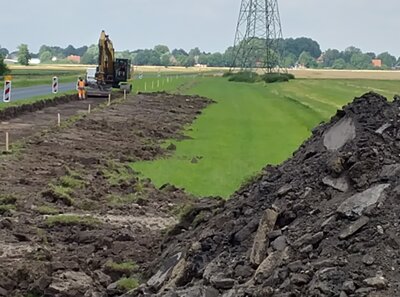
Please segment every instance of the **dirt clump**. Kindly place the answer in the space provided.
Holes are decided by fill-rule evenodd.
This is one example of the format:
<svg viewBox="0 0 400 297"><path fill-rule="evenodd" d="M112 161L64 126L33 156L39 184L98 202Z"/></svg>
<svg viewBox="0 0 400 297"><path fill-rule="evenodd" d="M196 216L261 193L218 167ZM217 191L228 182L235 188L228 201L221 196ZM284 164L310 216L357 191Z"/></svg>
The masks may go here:
<svg viewBox="0 0 400 297"><path fill-rule="evenodd" d="M142 177L132 169L131 163L140 160L148 160L168 154L168 150L161 147L163 141L173 138L183 138L181 131L184 126L190 124L211 101L198 97L163 94L148 94L129 97L94 111L89 115L76 118L65 126L52 128L27 138L19 138L24 147L0 157L0 296L18 297L23 296L116 296L138 286L153 260L163 234L177 222L174 212L183 205L191 202L192 198L179 189L173 187L155 188L149 180ZM27 135L37 121L42 122L40 114L31 117L30 127L20 128L20 135ZM44 108L40 112L45 114L49 111Z"/></svg>
<svg viewBox="0 0 400 297"><path fill-rule="evenodd" d="M391 102L376 93L368 93L343 108L327 124L323 124L314 129L312 135L294 154L292 158L278 166L267 166L256 181L240 189L230 200L211 209L213 216L203 216L202 221L194 226L197 215L189 217L191 221L181 228L175 228L175 232L164 240L160 256L149 273L147 284L122 296L182 296L201 297L208 296L239 297L243 296L304 297L334 296L347 297L400 296L400 111L400 97Z"/></svg>

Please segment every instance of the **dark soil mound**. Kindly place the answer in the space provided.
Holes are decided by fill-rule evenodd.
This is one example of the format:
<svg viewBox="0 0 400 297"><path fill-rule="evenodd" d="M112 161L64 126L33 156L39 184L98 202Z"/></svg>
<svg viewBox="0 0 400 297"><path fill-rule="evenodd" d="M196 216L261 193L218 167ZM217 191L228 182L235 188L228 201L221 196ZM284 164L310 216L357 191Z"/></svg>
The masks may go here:
<svg viewBox="0 0 400 297"><path fill-rule="evenodd" d="M342 296L400 296L400 99L389 102L383 97L373 92L356 99L333 117L330 123L319 126L314 130L311 138L303 144L290 160L279 166L267 166L258 180L237 192L231 200L212 209L200 206L195 215L187 217L188 221L173 230L176 235L169 237L162 246L162 255L157 261L147 285L124 296L222 296L226 297L255 296Z"/></svg>

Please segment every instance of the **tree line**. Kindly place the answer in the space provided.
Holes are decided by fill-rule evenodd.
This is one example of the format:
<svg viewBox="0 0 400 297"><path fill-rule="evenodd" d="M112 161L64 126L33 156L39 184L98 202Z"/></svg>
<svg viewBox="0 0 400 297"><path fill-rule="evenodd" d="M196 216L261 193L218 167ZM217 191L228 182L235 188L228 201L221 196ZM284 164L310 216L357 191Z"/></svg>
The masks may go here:
<svg viewBox="0 0 400 297"><path fill-rule="evenodd" d="M335 49L329 49L322 52L318 42L309 38L302 37L282 39L278 41L279 48L282 49L281 60L280 65L290 68L299 66L309 68L354 69L376 69L377 67L372 64L372 59L380 59L382 62L381 69L389 69L395 67L400 61L400 57L399 59L387 52L376 54L378 53L368 52L364 53L361 49L351 46L342 51ZM189 67L199 64L211 67L231 67L236 50L232 47L227 48L224 52L206 52L201 50L197 47L187 51L184 49L171 49L165 45L157 45L151 49L139 49L132 51L127 50L116 52L116 57L130 59L134 65L169 66L180 66ZM81 64L97 64L98 56L98 45L84 46L77 48L71 45L64 48L57 46L52 46L42 45L37 53L31 53L26 44L21 44L16 52L11 53L5 48L0 47L0 72L3 64L3 58L11 54L17 56L19 64L28 65L31 58L39 58L42 63L75 63L66 59L71 55L81 56ZM257 61L266 52L254 52L254 57L249 57L249 60ZM252 40L253 46L266 41L260 40Z"/></svg>

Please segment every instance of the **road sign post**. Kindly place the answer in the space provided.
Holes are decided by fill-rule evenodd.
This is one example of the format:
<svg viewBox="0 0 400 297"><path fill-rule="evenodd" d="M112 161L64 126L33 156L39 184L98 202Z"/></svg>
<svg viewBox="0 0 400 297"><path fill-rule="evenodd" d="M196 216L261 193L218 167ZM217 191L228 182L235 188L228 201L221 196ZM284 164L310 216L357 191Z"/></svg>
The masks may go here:
<svg viewBox="0 0 400 297"><path fill-rule="evenodd" d="M3 102L10 102L11 100L11 96L12 84L11 80L6 80L4 84L3 98Z"/></svg>
<svg viewBox="0 0 400 297"><path fill-rule="evenodd" d="M58 77L54 76L56 77L53 77L52 88L52 92L53 94L57 94L58 92L59 85L58 82Z"/></svg>

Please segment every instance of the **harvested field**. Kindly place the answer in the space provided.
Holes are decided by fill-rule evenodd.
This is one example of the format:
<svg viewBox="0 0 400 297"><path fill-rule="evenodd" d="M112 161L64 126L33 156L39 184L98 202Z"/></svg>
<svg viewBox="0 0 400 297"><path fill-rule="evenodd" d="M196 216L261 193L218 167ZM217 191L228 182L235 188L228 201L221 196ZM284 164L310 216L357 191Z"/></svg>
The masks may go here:
<svg viewBox="0 0 400 297"><path fill-rule="evenodd" d="M141 280L141 272L148 269L161 238L162 231L176 223L181 205L190 203L191 198L176 188L166 185L160 190L152 186L151 182L136 175L126 163L139 160L149 160L166 153L160 146L160 142L165 139L183 137L179 133L184 125L190 124L211 101L198 97L162 94L140 95L116 102L109 107L104 106L89 115L79 116L87 107L86 103L75 101L29 113L24 113L9 121L7 129L17 130L15 139L20 141L20 146L11 153L0 157L0 296L117 296ZM67 125L56 127L51 119L57 111L71 117Z"/></svg>
<svg viewBox="0 0 400 297"><path fill-rule="evenodd" d="M399 230L400 196L400 98L396 97L392 103L376 93L367 93L339 111L329 123L321 125L313 130L313 135L297 151L291 159L278 166L267 166L254 181L243 187L226 203L213 208L204 208L204 202L192 208L191 215L186 216L164 241L160 257L154 261L154 268L150 271L147 285L122 296L175 296L209 296L238 297L251 296L292 297L324 296L385 297L400 296L400 234Z"/></svg>

